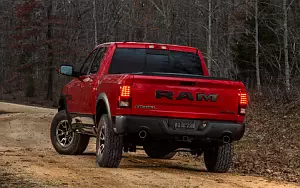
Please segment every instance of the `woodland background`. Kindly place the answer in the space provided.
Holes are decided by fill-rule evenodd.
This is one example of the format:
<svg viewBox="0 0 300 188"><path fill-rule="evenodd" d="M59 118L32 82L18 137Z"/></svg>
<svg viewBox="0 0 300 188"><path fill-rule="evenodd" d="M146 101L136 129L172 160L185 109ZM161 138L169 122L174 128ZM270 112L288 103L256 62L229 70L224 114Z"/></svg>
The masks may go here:
<svg viewBox="0 0 300 188"><path fill-rule="evenodd" d="M79 68L88 54L97 44L113 41L140 41L164 43L193 46L200 49L205 57L209 70L213 76L222 77L243 81L247 86L250 96L250 102L249 113L247 117L248 127L245 138L236 146L237 154L233 170L240 173L270 176L300 183L300 165L300 116L300 101L299 97L300 87L300 0L294 0L41 0L0 0L0 100L55 107L62 87L70 79L59 75L54 71L62 64L71 64Z"/></svg>

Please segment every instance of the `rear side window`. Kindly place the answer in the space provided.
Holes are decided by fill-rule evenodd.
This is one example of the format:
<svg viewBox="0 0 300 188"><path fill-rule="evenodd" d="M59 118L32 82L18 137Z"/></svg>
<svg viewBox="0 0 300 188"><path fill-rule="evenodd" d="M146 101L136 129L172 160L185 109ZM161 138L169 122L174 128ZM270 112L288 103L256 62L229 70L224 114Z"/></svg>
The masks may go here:
<svg viewBox="0 0 300 188"><path fill-rule="evenodd" d="M193 53L173 51L160 50L138 49L134 49L118 48L115 52L109 71L109 74L124 74L129 73L150 72L165 73L184 74L188 74L203 75L203 72L199 56Z"/></svg>
<svg viewBox="0 0 300 188"><path fill-rule="evenodd" d="M90 67L94 60L98 52L98 48L96 51L95 49L92 53L86 60L82 66L80 72L82 75L87 75Z"/></svg>
<svg viewBox="0 0 300 188"><path fill-rule="evenodd" d="M95 58L95 59L92 65L91 66L90 70L90 74L96 74L98 71L100 67L101 63L102 60L105 54L107 49L105 48L100 48L99 52Z"/></svg>

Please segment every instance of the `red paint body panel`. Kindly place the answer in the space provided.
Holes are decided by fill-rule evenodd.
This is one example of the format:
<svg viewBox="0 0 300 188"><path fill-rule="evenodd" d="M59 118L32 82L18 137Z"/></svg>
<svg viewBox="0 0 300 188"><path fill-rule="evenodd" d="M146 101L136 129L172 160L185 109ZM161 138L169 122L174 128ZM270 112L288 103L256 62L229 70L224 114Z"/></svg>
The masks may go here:
<svg viewBox="0 0 300 188"><path fill-rule="evenodd" d="M100 44L96 49L102 47L108 47L107 51L101 62L101 65L97 74L82 76L79 78L74 78L70 83L66 85L62 92L66 95L72 96L72 100L67 100L68 106L68 111L71 113L88 114L93 115L96 113L96 106L97 98L101 93L105 93L108 99L112 116L121 115L149 116L158 117L190 118L195 119L242 122L244 121L244 116L238 115L239 101L239 90L246 91L243 83L234 81L218 80L212 78L208 78L209 74L202 55L200 51L195 48L182 46L147 43L123 42ZM204 78L185 78L161 76L134 75L126 74L107 74L116 48L149 48L149 45L153 45L159 49L166 46L166 50L170 50L197 53L199 55L204 74ZM190 92L195 99L197 93L208 95L213 94L218 95L217 102L207 101L192 101L187 99L177 100L172 100L165 98L157 99L155 95L157 90L169 91L173 92L175 98L181 92ZM120 92L120 86L127 85L131 86L131 93L132 103L130 108L119 108L118 103ZM183 86L179 84L183 81L197 83L192 86ZM155 109L148 109L136 108L138 105L155 107Z"/></svg>
<svg viewBox="0 0 300 188"><path fill-rule="evenodd" d="M166 77L134 76L134 81L132 95L132 105L155 106L155 110L133 108L132 113L133 115L154 116L186 118L217 120L222 120L237 121L238 101L238 90L244 86L239 83L229 81L225 81L201 79L195 79L185 78L184 81L191 82L196 82L196 86L181 86L180 82L184 80L182 78ZM193 97L196 98L196 93L202 93L207 95L212 94L217 94L218 96L217 102L197 101L191 101L187 99L177 100L170 100L166 98L156 99L155 94L156 90L161 90L172 91L174 94L174 98L179 95L180 92L187 92L192 93ZM231 112L235 114L223 114L219 112Z"/></svg>

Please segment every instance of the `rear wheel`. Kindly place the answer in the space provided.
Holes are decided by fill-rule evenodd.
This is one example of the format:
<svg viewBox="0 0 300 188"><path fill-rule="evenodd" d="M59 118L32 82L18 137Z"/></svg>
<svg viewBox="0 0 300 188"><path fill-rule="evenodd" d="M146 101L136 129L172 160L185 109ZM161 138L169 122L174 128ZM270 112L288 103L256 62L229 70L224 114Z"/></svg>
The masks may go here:
<svg viewBox="0 0 300 188"><path fill-rule="evenodd" d="M228 172L232 164L233 152L233 147L231 143L230 143L219 146L215 146L204 151L204 159L206 167L209 172L219 173L223 173Z"/></svg>
<svg viewBox="0 0 300 188"><path fill-rule="evenodd" d="M88 145L89 141L89 136L85 135L78 134L77 132L72 131L69 123L67 118L66 111L64 110L59 112L58 112L53 119L51 124L50 133L51 140L52 144L55 149L59 154L68 155L75 155L82 154L86 149Z"/></svg>
<svg viewBox="0 0 300 188"><path fill-rule="evenodd" d="M172 151L165 150L167 149L163 147L159 147L159 145L146 144L145 143L143 147L145 151L145 152L150 158L165 159L172 159L176 154L176 152Z"/></svg>
<svg viewBox="0 0 300 188"><path fill-rule="evenodd" d="M97 166L102 167L115 168L119 167L121 161L123 148L123 137L122 137L118 135L113 131L113 127L109 125L108 118L106 114L101 117L99 124L99 128L96 145L96 160Z"/></svg>

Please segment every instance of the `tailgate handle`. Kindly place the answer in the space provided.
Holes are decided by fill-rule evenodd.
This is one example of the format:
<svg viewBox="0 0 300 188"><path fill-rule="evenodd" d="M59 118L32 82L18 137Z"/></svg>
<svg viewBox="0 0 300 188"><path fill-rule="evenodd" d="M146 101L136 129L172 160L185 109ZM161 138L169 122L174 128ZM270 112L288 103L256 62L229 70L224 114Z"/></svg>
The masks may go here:
<svg viewBox="0 0 300 188"><path fill-rule="evenodd" d="M181 84L179 85L184 86L195 86L196 84L196 82L183 82L185 81L179 83Z"/></svg>

